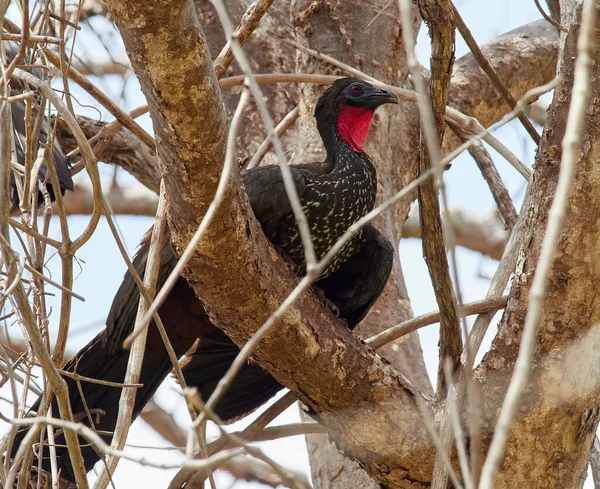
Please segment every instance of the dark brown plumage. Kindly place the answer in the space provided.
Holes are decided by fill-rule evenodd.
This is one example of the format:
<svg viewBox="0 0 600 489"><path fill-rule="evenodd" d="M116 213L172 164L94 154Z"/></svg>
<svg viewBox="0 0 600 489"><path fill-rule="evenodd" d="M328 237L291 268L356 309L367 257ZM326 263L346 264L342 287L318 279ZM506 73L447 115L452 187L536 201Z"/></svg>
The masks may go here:
<svg viewBox="0 0 600 489"><path fill-rule="evenodd" d="M376 192L376 172L373 164L362 148L374 110L381 104L397 102L397 96L355 79L347 78L335 82L321 97L316 108L317 126L328 154L324 162L291 166L292 174L309 225L317 256L322 257L350 225L372 209ZM197 387L203 398L207 400L239 351L224 333L212 325L202 306L185 280L181 277L159 311L170 339L179 356L184 354L198 337L200 345L183 371L188 385ZM394 247L373 227L368 225L336 257L316 285L335 306L352 329L359 323L382 291L391 270ZM132 278L127 273L116 295L107 319L107 328L78 353L64 369L77 371L82 376L118 382L123 382L129 352L122 349L122 342L133 329L140 294ZM270 241L295 264L298 274L304 273L304 251L278 167L261 167L243 173L242 177L253 211ZM258 366L247 364L214 410L223 420L235 419L257 408L283 387ZM146 350L134 413L136 417L171 369L170 362L155 327L151 324ZM96 429L111 432L114 428L121 389L81 381L81 387L88 409L104 412L95 422ZM163 251L158 282L160 288L177 262L168 244ZM62 477L74 480L66 449L57 446L57 458ZM80 393L75 383L67 378L73 412L77 415L85 412ZM147 240L134 258L137 273L143 274L148 252ZM82 450L87 470L99 459L94 448L83 444ZM65 441L59 436L56 441L61 444Z"/></svg>
<svg viewBox="0 0 600 489"><path fill-rule="evenodd" d="M16 154L18 163L24 167L26 162L25 153L27 145L26 135L25 106L23 102L11 103L11 112ZM56 141L50 153L49 151L49 156L53 162L56 170L60 186L60 190L63 195L68 190L73 190L73 183L70 172L70 163ZM43 145L46 145L48 137L47 130L47 121L45 115L41 125L37 144L32 149L33 161L37 158L38 149ZM17 174L13 171L11 174L11 188L10 197L13 208L19 208L20 201L15 178L21 179L23 175ZM47 169L46 162L40 168L38 179L46 182L46 187L52 201L55 201L55 191L50 182L46 180ZM32 127L40 109L36 106L32 111ZM38 204L43 203L43 196L41 192L38 192Z"/></svg>

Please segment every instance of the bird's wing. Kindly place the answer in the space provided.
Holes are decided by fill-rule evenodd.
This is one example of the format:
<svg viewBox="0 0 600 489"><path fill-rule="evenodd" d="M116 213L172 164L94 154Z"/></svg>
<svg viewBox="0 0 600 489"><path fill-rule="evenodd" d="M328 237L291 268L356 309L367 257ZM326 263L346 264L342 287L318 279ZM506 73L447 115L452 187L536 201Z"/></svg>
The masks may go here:
<svg viewBox="0 0 600 489"><path fill-rule="evenodd" d="M335 273L316 283L328 299L332 301L339 309L339 316L347 321L350 328L354 328L364 317L380 295L387 282L392 269L394 249L391 243L376 229L371 225L366 225L363 231L363 241L360 250L343 263Z"/></svg>
<svg viewBox="0 0 600 489"><path fill-rule="evenodd" d="M18 103L12 104L11 108L14 133L15 147L18 161L21 165L25 165L25 154L27 142L26 136L25 105L22 101ZM73 183L70 171L70 163L55 139L53 150L52 157L60 185L60 189L63 194L65 190L73 190ZM37 157L38 144L44 144L48 141L47 124L47 120L44 115L44 119L40 127L40 131L38 139L39 143L35 145L33 158ZM40 169L39 176L40 180L44 179L47 171L46 164L43 164ZM34 106L32 113L32 119L35 120L40 109ZM49 182L48 189L52 197L55 195L51 185ZM13 203L18 206L18 197L13 195Z"/></svg>
<svg viewBox="0 0 600 489"><path fill-rule="evenodd" d="M130 273L126 271L124 278L115 296L106 321L106 333L105 340L109 349L113 353L120 350L125 339L133 330L139 302L140 295L138 287ZM161 260L157 282L157 291L163 286L177 262L169 244L169 236L167 233L161 256ZM143 278L150 248L151 228L144 237L140 247L132 261L134 267L139 276Z"/></svg>
<svg viewBox="0 0 600 489"><path fill-rule="evenodd" d="M292 211L279 166L265 166L243 172L242 177L251 206L256 217L267 235L272 231L276 229L281 220ZM301 199L306 188L306 172L313 171L305 167L291 166L292 175L298 195Z"/></svg>

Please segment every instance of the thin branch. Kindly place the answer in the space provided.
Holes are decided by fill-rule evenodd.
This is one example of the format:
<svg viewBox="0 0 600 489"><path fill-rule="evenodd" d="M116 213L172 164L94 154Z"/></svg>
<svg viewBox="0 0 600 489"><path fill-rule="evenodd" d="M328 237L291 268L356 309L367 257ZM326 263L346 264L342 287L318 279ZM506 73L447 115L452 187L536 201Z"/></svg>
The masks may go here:
<svg viewBox="0 0 600 489"><path fill-rule="evenodd" d="M433 311L410 319L377 334L365 340L365 343L375 349L378 349L391 342L415 331L423 327L439 322L440 318L440 311ZM470 303L464 304L458 307L458 313L460 317L464 317L476 314L495 312L505 307L509 296L502 296L500 297L493 297Z"/></svg>
<svg viewBox="0 0 600 489"><path fill-rule="evenodd" d="M47 277L28 264L24 262L24 268L33 275L38 278L52 285L57 288L62 292L83 302L85 302L85 298L82 296L76 293L71 289L67 288L60 284Z"/></svg>
<svg viewBox="0 0 600 489"><path fill-rule="evenodd" d="M232 34L231 37L236 39L239 44L243 45L257 27L273 2L273 0L255 0L248 8L241 20L240 24ZM226 44L222 49L218 56L213 63L213 65L217 78L221 78L225 73L228 67L234 59L234 55L230 39Z"/></svg>
<svg viewBox="0 0 600 489"><path fill-rule="evenodd" d="M27 41L23 44L22 35L18 34L3 33L0 37L1 41L18 41L22 45L33 44L31 45L40 44L53 44L58 45L62 44L62 40L59 38L48 36L30 35Z"/></svg>
<svg viewBox="0 0 600 489"><path fill-rule="evenodd" d="M57 249L59 249L62 244L58 241L48 237L30 228L24 224L10 217L9 222L12 227L19 230L35 239L40 241Z"/></svg>
<svg viewBox="0 0 600 489"><path fill-rule="evenodd" d="M240 438L249 441L253 439L270 423L285 410L297 401L296 395L292 392L288 392L268 408L254 421L239 434ZM227 437L222 436L209 444L208 449L210 454L214 453L219 450L233 446Z"/></svg>
<svg viewBox="0 0 600 489"><path fill-rule="evenodd" d="M120 398L117 419L111 443L111 447L117 450L123 450L130 426L137 390L135 386L139 382L146 344L146 329L133 342L128 361L124 382L129 387L123 387ZM159 272L162 252L167 225L166 218L166 198L163 187L159 201L156 220L150 242L150 249L145 269L143 285L146 293L152 298L156 290L156 285ZM117 457L109 456L106 460L102 471L94 487L101 487L104 480L111 477L119 461ZM140 294L136 319L136 327L143 316L148 306L144 295Z"/></svg>
<svg viewBox="0 0 600 489"><path fill-rule="evenodd" d="M487 298L500 297L503 293L514 270L522 247L531 237L531 230L527 224L526 213L522 213L519 217L507 244L500 262L493 276L486 296ZM479 391L472 381L467 384L469 404L469 419L471 466L471 470L475 484L479 481L482 463L483 452L482 443L482 425L479 400ZM471 353L468 358L464 351L461 360L464 365L463 373L472 369L475 358L496 311L480 314L476 319L468 338L471 348ZM531 197L531 187L528 186L522 207L527 210ZM462 393L466 380L465 375L460 375L456 389Z"/></svg>
<svg viewBox="0 0 600 489"><path fill-rule="evenodd" d="M568 28L562 25L545 12L545 11L539 2L539 0L534 0L534 2L538 10L545 20L549 22L552 25L561 31L567 33L569 32Z"/></svg>
<svg viewBox="0 0 600 489"><path fill-rule="evenodd" d="M245 169L251 169L257 167L261 162L264 157L272 147L273 143L272 139L268 135L258 148ZM296 106L279 122L275 128L275 133L277 137L281 137L285 131L291 127L296 120L299 114L299 107Z"/></svg>
<svg viewBox="0 0 600 489"><path fill-rule="evenodd" d="M204 470L217 467L227 460L244 452L244 448L235 448L222 451L203 460L187 459L180 462L163 462L164 459L158 460L152 460L148 459L144 456L138 457L131 455L130 453L115 449L108 445L98 434L88 427L82 424L49 417L40 416L32 418L27 418L12 420L13 423L21 426L49 424L64 429L65 434L70 433L74 436L78 435L84 438L104 454L116 458L129 460L137 463L141 465L165 469L179 468L183 467L196 470Z"/></svg>
<svg viewBox="0 0 600 489"><path fill-rule="evenodd" d="M248 445L245 440L241 439L237 434L230 433L223 429L220 418L213 412L204 405L198 394L196 389L185 389L184 394L187 401L192 404L197 411L208 416L212 421L216 423L221 433L233 443L243 448L247 453L268 464L277 474L281 476L286 484L294 489L306 488L305 481L297 478L296 474L288 470L264 454L262 450L256 447ZM175 487L180 487L179 482L180 482L179 475L169 484L169 489L175 489ZM201 476L199 476L200 481L205 479Z"/></svg>
<svg viewBox="0 0 600 489"><path fill-rule="evenodd" d="M508 229L512 231L518 217L517 213L509 193L495 165L491 156L483 144L478 139L469 147L468 151L475 161L488 185L495 201L503 221ZM468 140L468 136L460 129L451 124L450 125L455 133L463 142Z"/></svg>
<svg viewBox="0 0 600 489"><path fill-rule="evenodd" d="M498 215L496 211L479 214L469 212L463 209L451 209L450 214L456 234L457 246L461 246L498 260L502 258L507 243L510 235ZM402 238L421 238L418 213L418 209L413 205L402 228ZM443 226L448 225L443 218Z"/></svg>

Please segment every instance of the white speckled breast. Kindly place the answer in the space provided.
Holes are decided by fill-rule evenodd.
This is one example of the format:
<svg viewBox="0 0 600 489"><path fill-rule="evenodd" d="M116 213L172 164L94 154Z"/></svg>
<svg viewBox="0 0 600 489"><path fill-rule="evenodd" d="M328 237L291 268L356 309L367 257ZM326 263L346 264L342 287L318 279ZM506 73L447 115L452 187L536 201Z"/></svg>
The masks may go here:
<svg viewBox="0 0 600 489"><path fill-rule="evenodd" d="M375 167L366 153L357 153L345 144L341 144L336 154L333 170L329 173L309 178L301 202L309 225L317 259L321 259L352 224L372 210L376 195L377 181ZM299 273L303 274L305 270L304 250L294 217L290 215L280 223L277 230L268 238L275 244L281 247L286 253L300 268ZM321 277L325 277L336 271L344 261L354 253L361 238L360 232L354 239L345 245L332 261Z"/></svg>

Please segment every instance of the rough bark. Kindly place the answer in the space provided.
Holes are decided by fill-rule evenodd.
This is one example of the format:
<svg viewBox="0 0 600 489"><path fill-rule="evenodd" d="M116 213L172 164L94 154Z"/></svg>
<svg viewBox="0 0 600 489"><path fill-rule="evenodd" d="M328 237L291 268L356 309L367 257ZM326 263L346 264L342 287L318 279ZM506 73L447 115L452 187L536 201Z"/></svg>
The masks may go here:
<svg viewBox="0 0 600 489"><path fill-rule="evenodd" d="M592 68L591 97L587 108L581 149L567 207L567 215L551 272L548 278L548 287L538 331L531 378L523 395L518 417L511 427L503 464L497 475L495 488L517 487L516 481L527 481L527 488L576 488L582 486L600 411L600 364L597 352L600 344L600 311L597 306L597 291L600 284L600 269L596 258L600 252L597 234L600 223L600 193L598 189L600 174L597 162L600 157L600 124L597 107L600 100L598 51ZM521 252L507 308L492 347L476 373L484 393L483 406L489 440L494 426L494 419L507 387L510 372L515 362L527 308L531 282L538 258L558 175L561 151L572 87L578 25L572 23L565 45L561 71L562 79L556 90L536 162L531 191L532 202L524 212L531 233ZM594 39L598 39L600 25L598 21Z"/></svg>

